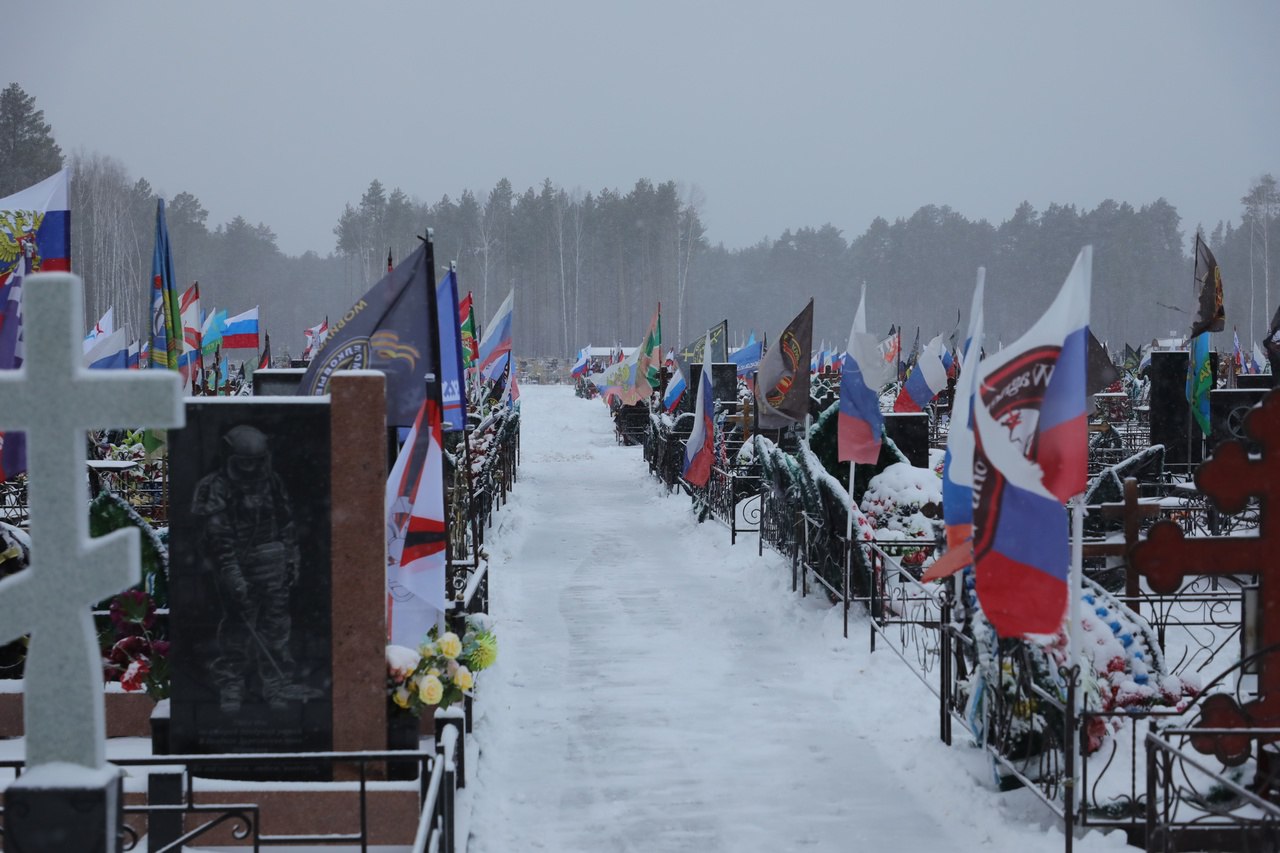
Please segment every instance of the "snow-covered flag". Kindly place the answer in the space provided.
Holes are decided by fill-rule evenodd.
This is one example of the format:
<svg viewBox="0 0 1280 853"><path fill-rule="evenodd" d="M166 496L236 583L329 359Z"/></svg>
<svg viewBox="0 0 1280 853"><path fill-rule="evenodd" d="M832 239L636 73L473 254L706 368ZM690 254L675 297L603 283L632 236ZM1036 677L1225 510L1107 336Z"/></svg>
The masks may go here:
<svg viewBox="0 0 1280 853"><path fill-rule="evenodd" d="M876 335L867 331L865 319L865 284L855 315L841 369L841 374L837 431L839 461L873 465L878 459L882 443L883 417L879 407L879 389L888 376L893 367L881 358Z"/></svg>
<svg viewBox="0 0 1280 853"><path fill-rule="evenodd" d="M316 354L326 338L328 331L327 316L324 321L303 331L305 343L301 359L308 361Z"/></svg>
<svg viewBox="0 0 1280 853"><path fill-rule="evenodd" d="M714 413L714 400L712 394L712 378L710 354L710 347L703 347L703 362L698 384L692 433L686 442L682 475L685 480L695 487L706 487L714 460L714 447L715 441L713 417Z"/></svg>
<svg viewBox="0 0 1280 853"><path fill-rule="evenodd" d="M92 329L86 334L83 344L84 352L87 353L100 338L110 335L115 331L113 317L113 307L109 307Z"/></svg>
<svg viewBox="0 0 1280 853"><path fill-rule="evenodd" d="M1087 477L1087 410L1086 373L1092 251L1087 245L1080 253L1061 290L1045 314L1018 341L984 360L973 408L976 441L974 467L974 549L977 595L983 610L1001 637L1053 634L1060 630L1068 605L1069 537L1065 500L1085 489Z"/></svg>
<svg viewBox="0 0 1280 853"><path fill-rule="evenodd" d="M227 318L225 326L222 332L222 349L257 349L259 345L259 305L238 315ZM327 332L327 319L324 327Z"/></svg>
<svg viewBox="0 0 1280 853"><path fill-rule="evenodd" d="M386 490L387 536L387 581L389 596L388 626L392 641L412 645L420 642L430 625L404 625L404 615L397 612L397 602L407 602L406 592L438 611L444 611L446 548L441 415L437 404L427 398L423 403L388 478Z"/></svg>
<svg viewBox="0 0 1280 853"><path fill-rule="evenodd" d="M922 412L947 385L947 371L943 361L944 352L943 343L943 336L939 334L929 342L919 356L914 367L899 392L894 404L894 411L900 413Z"/></svg>
<svg viewBox="0 0 1280 853"><path fill-rule="evenodd" d="M974 438L972 412L972 403L977 386L983 327L983 307L985 268L979 268L969 316L969 324L953 403L943 468L943 514L946 531L947 551L928 568L922 577L922 582L948 576L972 564Z"/></svg>

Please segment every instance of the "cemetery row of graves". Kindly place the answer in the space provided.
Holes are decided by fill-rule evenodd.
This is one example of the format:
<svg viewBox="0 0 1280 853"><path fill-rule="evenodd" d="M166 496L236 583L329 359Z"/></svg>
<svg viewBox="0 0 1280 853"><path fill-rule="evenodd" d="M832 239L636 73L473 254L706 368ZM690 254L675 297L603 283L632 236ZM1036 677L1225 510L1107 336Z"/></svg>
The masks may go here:
<svg viewBox="0 0 1280 853"><path fill-rule="evenodd" d="M7 285L21 297L26 363L0 376L6 468L21 429L22 468L8 468L0 503L0 575L7 634L0 649L0 778L4 781L3 837L6 849L183 849L188 845L411 845L417 849L461 849L456 792L466 784L473 701L499 646L488 611L486 533L514 485L519 458L520 420L510 362L510 316L462 354L465 315L459 312L454 273L436 285L430 232L420 248L368 291L304 368L256 370L240 397L186 396L176 369L84 371L81 365L81 280L65 273L11 277Z"/></svg>
<svg viewBox="0 0 1280 853"><path fill-rule="evenodd" d="M843 607L845 631L865 630L872 651L897 656L937 703L937 737L956 748L983 749L1000 790L1026 789L1063 822L1066 850L1084 829L1121 830L1132 844L1152 850L1272 850L1280 840L1280 731L1271 710L1280 663L1270 663L1280 627L1269 602L1280 590L1268 585L1266 505L1280 452L1280 398L1268 394L1271 376L1243 377L1211 392L1209 435L1201 435L1184 396L1189 354L1173 350L1155 352L1142 364L1116 365L1115 379L1096 393L1088 428L1088 484L1080 504L1083 577L1079 619L1084 651L1078 676L1073 672L1067 631L1026 641L999 636L977 600L973 566L942 580L923 579L946 548L943 518L943 461L948 443L956 378L921 412L884 414L884 440L875 464L845 465L838 458L839 372L814 363L804 418L783 429L763 429L753 373L737 359L694 365L694 375L711 368L713 447L709 476L700 484L685 475L702 407L688 394L669 410L659 394L629 404L588 368L577 378L580 397L603 395L611 408L619 443L641 446L650 471L670 493L688 494L700 519L722 523L734 547L773 548L788 558L792 590L825 597ZM890 413L905 383L894 381L881 388L881 410ZM663 387L685 381L669 362Z"/></svg>

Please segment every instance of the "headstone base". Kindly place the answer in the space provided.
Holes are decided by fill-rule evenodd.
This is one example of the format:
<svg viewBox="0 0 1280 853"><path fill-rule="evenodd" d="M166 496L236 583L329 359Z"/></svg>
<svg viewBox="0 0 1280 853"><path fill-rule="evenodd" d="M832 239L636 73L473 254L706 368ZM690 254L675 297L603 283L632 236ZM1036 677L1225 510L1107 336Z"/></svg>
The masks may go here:
<svg viewBox="0 0 1280 853"><path fill-rule="evenodd" d="M120 849L119 840L123 817L122 774L112 764L96 770L72 764L56 763L33 768L9 785L4 792L4 850L8 853L113 853Z"/></svg>

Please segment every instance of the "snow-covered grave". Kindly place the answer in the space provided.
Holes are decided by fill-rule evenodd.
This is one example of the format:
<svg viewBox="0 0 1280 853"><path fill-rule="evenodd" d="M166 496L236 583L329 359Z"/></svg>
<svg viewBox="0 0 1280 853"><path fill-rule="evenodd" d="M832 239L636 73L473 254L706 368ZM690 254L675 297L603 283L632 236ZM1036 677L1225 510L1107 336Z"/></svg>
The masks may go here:
<svg viewBox="0 0 1280 853"><path fill-rule="evenodd" d="M133 425L166 427L182 425L181 390L176 376L124 372L92 376L82 365L83 296L80 278L67 274L31 275L24 287L25 362L19 370L0 373L0 429L26 431L28 452L31 566L0 581L0 623L7 639L30 633L25 684L25 749L28 772L5 788L5 846L34 850L90 850L113 844L121 821L120 774L106 763L100 656L89 610L94 603L137 582L139 575L139 543L135 533L123 532L90 540L85 509L88 499L84 469L85 432L89 429Z"/></svg>

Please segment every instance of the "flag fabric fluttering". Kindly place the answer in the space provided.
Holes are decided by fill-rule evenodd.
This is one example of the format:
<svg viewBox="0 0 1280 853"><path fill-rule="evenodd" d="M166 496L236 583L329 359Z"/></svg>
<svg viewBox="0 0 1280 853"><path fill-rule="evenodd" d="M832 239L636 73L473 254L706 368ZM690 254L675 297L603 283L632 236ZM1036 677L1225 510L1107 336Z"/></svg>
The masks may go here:
<svg viewBox="0 0 1280 853"><path fill-rule="evenodd" d="M466 413L465 380L459 316L457 272L453 267L437 286L437 306L438 336L440 352L440 378L443 407L443 427L445 431L461 431L465 429Z"/></svg>
<svg viewBox="0 0 1280 853"><path fill-rule="evenodd" d="M875 464L880 455L884 420L879 405L879 389L890 378L893 366L882 358L876 335L867 331L865 316L865 288L864 284L841 367L837 435L839 461L861 464Z"/></svg>
<svg viewBox="0 0 1280 853"><path fill-rule="evenodd" d="M664 411L671 412L678 406L687 388L687 382L678 364L677 363L669 379L663 398L663 404Z"/></svg>
<svg viewBox="0 0 1280 853"><path fill-rule="evenodd" d="M268 369L271 365L271 345L269 333L265 335L265 343L258 362L258 369Z"/></svg>
<svg viewBox="0 0 1280 853"><path fill-rule="evenodd" d="M1218 264L1208 246L1197 233L1194 273L1194 277L1199 286L1197 311L1189 333L1189 338L1193 338L1205 332L1219 332L1225 329L1225 316L1222 277Z"/></svg>
<svg viewBox="0 0 1280 853"><path fill-rule="evenodd" d="M426 392L425 376L439 373L438 357L439 353L438 329L432 328L432 313L435 309L432 245L429 238L358 300L344 315L340 324L328 335L312 358L300 384L299 393L306 395L326 394L332 374L341 369L377 369L386 375L387 426L404 426L414 423Z"/></svg>
<svg viewBox="0 0 1280 853"><path fill-rule="evenodd" d="M1186 382L1186 397L1193 416L1202 433L1206 436L1211 434L1210 411L1210 394L1214 381L1210 350L1209 332L1203 332L1192 339L1189 357L1189 367Z"/></svg>
<svg viewBox="0 0 1280 853"><path fill-rule="evenodd" d="M464 367L469 369L474 367L478 359L479 351L475 331L475 324L472 293L469 291L459 304L459 315Z"/></svg>
<svg viewBox="0 0 1280 853"><path fill-rule="evenodd" d="M128 369L139 369L141 366L140 361L141 343L136 339L129 344L126 357L126 365Z"/></svg>
<svg viewBox="0 0 1280 853"><path fill-rule="evenodd" d="M259 305L238 315L227 318L225 327L222 333L222 348L227 349L257 349L259 345Z"/></svg>
<svg viewBox="0 0 1280 853"><path fill-rule="evenodd" d="M0 263L0 286L14 273L19 255L25 256L24 273L28 275L38 272L69 271L71 267L71 243L69 197L69 170L63 169L38 183L0 200L0 230L17 251Z"/></svg>
<svg viewBox="0 0 1280 853"><path fill-rule="evenodd" d="M213 356L217 350L223 346L223 337L227 324L227 312L223 309L214 309L207 314L201 328L201 337L202 349L205 356Z"/></svg>
<svg viewBox="0 0 1280 853"><path fill-rule="evenodd" d="M1041 318L1017 342L984 359L972 410L975 429L974 472L974 489L973 518L976 589L980 606L1001 637L1020 637L1058 633L1067 610L1070 557L1068 522L1064 501L1084 490L1087 478L1087 413L1086 372L1092 250L1084 246L1055 300Z"/></svg>
<svg viewBox="0 0 1280 853"><path fill-rule="evenodd" d="M808 412L810 392L810 354L812 346L813 298L783 331L761 359L755 395L758 409L758 428L779 429L796 422L802 422Z"/></svg>
<svg viewBox="0 0 1280 853"><path fill-rule="evenodd" d="M580 350L571 371L572 378L580 378L586 374L590 366L590 362L588 354L590 345Z"/></svg>
<svg viewBox="0 0 1280 853"><path fill-rule="evenodd" d="M110 306L94 326L86 335L84 339L84 352L88 352L100 338L112 334L115 330L113 316L114 308Z"/></svg>
<svg viewBox="0 0 1280 853"><path fill-rule="evenodd" d="M14 267L7 271L5 281L0 284L0 369L7 370L20 368L24 362L25 352L22 324L22 291L28 267L28 261L25 251L19 251ZM26 472L26 446L25 433L20 431L0 432L0 483Z"/></svg>
<svg viewBox="0 0 1280 853"><path fill-rule="evenodd" d="M709 479L715 453L714 406L711 365L711 347L705 347L696 395L693 428L686 442L682 475L687 482L696 487L705 487Z"/></svg>
<svg viewBox="0 0 1280 853"><path fill-rule="evenodd" d="M922 582L945 577L972 565L974 437L972 412L973 400L978 385L979 361L983 331L983 306L985 279L985 268L980 267L972 300L968 329L954 395L943 468L943 515L946 532L947 552L930 566L922 577Z"/></svg>
<svg viewBox="0 0 1280 853"><path fill-rule="evenodd" d="M178 294L164 210L164 199L157 199L156 222L152 270L152 295L151 314L152 326L150 364L152 368L178 370L183 345L182 326L180 311L180 295Z"/></svg>
<svg viewBox="0 0 1280 853"><path fill-rule="evenodd" d="M486 329L478 347L478 357L477 366L480 372L484 373L504 355L510 355L512 346L514 290L511 290L500 306Z"/></svg>
<svg viewBox="0 0 1280 853"><path fill-rule="evenodd" d="M737 376L751 380L759 366L762 358L763 350L762 342L755 340L753 334L751 339L742 347L729 355L729 361L737 365Z"/></svg>
<svg viewBox="0 0 1280 853"><path fill-rule="evenodd" d="M894 411L900 413L910 413L923 412L933 400L947 386L947 370L943 363L943 337L940 333L931 340L917 358L915 366L900 389L894 404Z"/></svg>
<svg viewBox="0 0 1280 853"><path fill-rule="evenodd" d="M639 347L636 375L634 377L638 397L646 398L655 390L661 387L661 371L663 360L661 340L661 304L659 303Z"/></svg>
<svg viewBox="0 0 1280 853"><path fill-rule="evenodd" d="M185 385L190 378L203 372L203 349L201 337L202 317L200 306L199 284L196 282L182 293L178 310L182 325L182 344L178 362L178 369Z"/></svg>
<svg viewBox="0 0 1280 853"><path fill-rule="evenodd" d="M84 366L90 369L128 369L129 347L126 329L122 328L98 339L89 352L84 354Z"/></svg>
<svg viewBox="0 0 1280 853"><path fill-rule="evenodd" d="M328 332L328 321L327 316L323 322L304 330L304 347L301 358L309 362L326 340Z"/></svg>
<svg viewBox="0 0 1280 853"><path fill-rule="evenodd" d="M446 538L444 508L442 425L439 409L433 400L424 399L389 475L386 488L388 620L390 638L393 643L415 647L435 620L420 625L414 613L424 604L432 611L444 611L445 603Z"/></svg>
<svg viewBox="0 0 1280 853"><path fill-rule="evenodd" d="M1243 358L1240 342L1238 335L1238 327L1233 327L1233 349L1232 362L1235 372L1240 373L1247 373L1246 364Z"/></svg>

